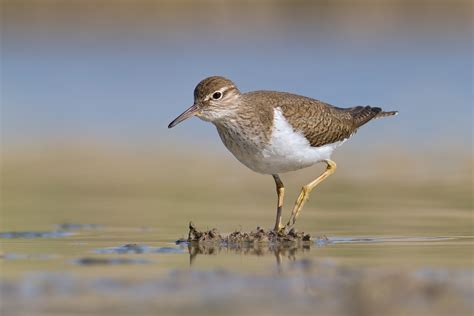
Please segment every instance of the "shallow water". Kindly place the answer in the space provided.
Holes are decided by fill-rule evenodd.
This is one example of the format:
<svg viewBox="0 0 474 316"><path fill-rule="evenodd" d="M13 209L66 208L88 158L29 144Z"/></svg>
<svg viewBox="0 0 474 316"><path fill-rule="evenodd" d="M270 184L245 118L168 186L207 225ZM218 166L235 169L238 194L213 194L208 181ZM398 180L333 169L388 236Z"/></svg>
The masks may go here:
<svg viewBox="0 0 474 316"><path fill-rule="evenodd" d="M134 314L155 315L239 315L247 313L254 315L307 315L316 313L330 315L471 315L474 310L472 213L469 186L461 184L454 186L423 184L399 186L378 181L374 185L366 181L350 188L338 180L321 187L307 205L296 226L299 231L309 233L313 238L312 242L279 247L273 244L232 245L224 248L214 244L175 243L187 236L190 219L203 231L215 227L223 234L272 226L274 193L268 182L251 174L248 179L235 177L233 187L215 186L210 171L203 168L195 171L195 179L210 179L200 182L199 187L168 181L159 191L153 186L163 178L149 178L136 188L143 192L139 195L127 189L137 174L107 181L102 167L93 172L102 183L87 183L82 191L69 187L76 179L52 176L68 174L56 167L49 175L48 185L36 180L37 172L21 176L9 174L10 184L19 179L32 186L8 186L2 206L0 296L2 300L2 315L72 315L87 313L106 315ZM289 179L287 209L301 180L299 175L294 183Z"/></svg>
<svg viewBox="0 0 474 316"><path fill-rule="evenodd" d="M409 311L414 314L442 314L449 309L467 315L473 310L473 271L467 255L472 249L473 237L447 236L414 237L406 236L334 236L316 238L310 243L281 247L276 245L258 244L223 247L213 244L200 244L176 243L178 234L165 234L160 229L107 227L100 225L68 225L55 225L51 231L3 233L1 237L2 245L2 278L0 289L3 300L2 309L5 315L75 313L81 311L111 314L125 310L144 313L185 314L189 312L200 315L225 313L238 314L251 311L258 314L305 314L315 311L337 315L375 315L383 310L388 315ZM379 290L383 295L377 296Z"/></svg>
<svg viewBox="0 0 474 316"><path fill-rule="evenodd" d="M76 260L87 257L94 258L104 258L112 255L151 259L150 263L158 264L153 270L166 269L188 265L190 257L202 257L203 261L207 255L213 255L206 265L220 267L224 261L226 268L240 272L254 268L254 259L234 261L237 256L261 257L262 263L270 263L275 255L281 253L291 253L291 260L300 259L317 259L321 257L337 260L341 265L356 263L366 266L375 266L383 261L385 266L413 265L413 249L418 253L421 265L431 265L446 267L461 267L469 265L469 252L474 240L472 236L354 236L321 236L313 235L312 242L283 246L261 243L225 246L211 243L200 245L178 241L179 234L169 235L162 233L159 229L141 228L118 228L97 226L77 224L77 228L61 230L10 232L0 233L2 244L3 273L8 276L36 270L37 264L36 260L49 260L47 269L56 270L61 268L74 269L71 265ZM451 254L444 260L429 255L431 251ZM67 228L67 225L61 224L56 227ZM18 260L24 260L18 268Z"/></svg>

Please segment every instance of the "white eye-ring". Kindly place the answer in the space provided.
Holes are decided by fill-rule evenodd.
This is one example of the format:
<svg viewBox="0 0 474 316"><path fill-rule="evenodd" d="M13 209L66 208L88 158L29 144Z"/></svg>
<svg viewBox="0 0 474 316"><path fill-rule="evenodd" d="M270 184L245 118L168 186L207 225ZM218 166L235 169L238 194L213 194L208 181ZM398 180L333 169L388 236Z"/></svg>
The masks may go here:
<svg viewBox="0 0 474 316"><path fill-rule="evenodd" d="M223 92L217 91L212 94L212 98L213 100L217 100L221 99L223 94L221 93Z"/></svg>

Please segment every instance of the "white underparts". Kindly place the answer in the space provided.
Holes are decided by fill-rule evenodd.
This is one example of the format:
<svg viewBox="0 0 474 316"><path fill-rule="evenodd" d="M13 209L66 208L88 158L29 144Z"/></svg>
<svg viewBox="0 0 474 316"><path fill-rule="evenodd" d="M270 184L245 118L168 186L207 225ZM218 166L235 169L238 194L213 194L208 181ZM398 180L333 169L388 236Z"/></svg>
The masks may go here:
<svg viewBox="0 0 474 316"><path fill-rule="evenodd" d="M297 170L303 168L308 167L318 162L329 159L334 149L341 145L345 140L330 144L318 147L312 147L309 142L302 133L294 130L294 129L282 114L281 108L275 108L274 113L273 126L271 138L269 143L262 152L262 160L259 168L261 173L274 174Z"/></svg>
<svg viewBox="0 0 474 316"><path fill-rule="evenodd" d="M239 124L232 124L230 120L226 127L217 125L219 134L223 142L238 160L249 168L257 172L264 174L277 174L296 170L311 166L316 163L329 159L334 149L341 145L345 140L318 147L312 147L309 142L301 132L295 130L282 114L281 108L275 108L274 113L272 131L271 137L269 142L265 144L261 142L261 138L252 136L251 134L243 132Z"/></svg>

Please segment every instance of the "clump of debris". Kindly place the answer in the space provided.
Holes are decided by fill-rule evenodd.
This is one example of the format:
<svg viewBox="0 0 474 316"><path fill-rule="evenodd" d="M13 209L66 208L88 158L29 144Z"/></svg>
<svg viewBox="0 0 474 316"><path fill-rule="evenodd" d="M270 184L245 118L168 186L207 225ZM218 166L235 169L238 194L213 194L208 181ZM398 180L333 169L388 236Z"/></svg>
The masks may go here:
<svg viewBox="0 0 474 316"><path fill-rule="evenodd" d="M250 232L235 231L226 235L221 235L216 228L205 231L201 231L196 228L192 222L189 225L189 230L187 242L200 242L198 243L209 242L227 245L240 244L246 243L251 244L258 243L285 244L297 242L311 242L311 236L302 232L298 232L292 228L288 233L283 230L278 232L273 230L266 230L260 227L258 227L254 230Z"/></svg>

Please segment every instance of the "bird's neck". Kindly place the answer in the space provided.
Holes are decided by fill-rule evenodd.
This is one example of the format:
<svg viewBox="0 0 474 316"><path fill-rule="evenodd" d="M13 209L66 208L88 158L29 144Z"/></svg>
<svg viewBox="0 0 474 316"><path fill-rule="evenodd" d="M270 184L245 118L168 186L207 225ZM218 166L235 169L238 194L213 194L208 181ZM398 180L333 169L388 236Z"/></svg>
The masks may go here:
<svg viewBox="0 0 474 316"><path fill-rule="evenodd" d="M250 106L244 103L241 103L238 109L225 117L219 120L214 121L213 123L217 128L222 137L223 133L228 138L234 139L236 141L241 141L246 142L249 144L261 145L268 142L271 136L271 132L272 126L271 119L268 121L264 119L266 113L262 113L254 106Z"/></svg>

